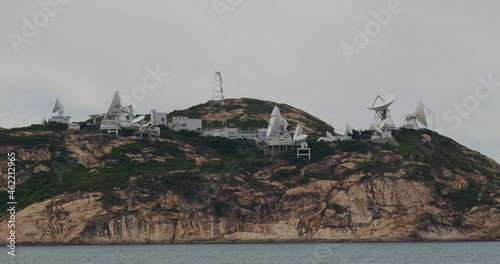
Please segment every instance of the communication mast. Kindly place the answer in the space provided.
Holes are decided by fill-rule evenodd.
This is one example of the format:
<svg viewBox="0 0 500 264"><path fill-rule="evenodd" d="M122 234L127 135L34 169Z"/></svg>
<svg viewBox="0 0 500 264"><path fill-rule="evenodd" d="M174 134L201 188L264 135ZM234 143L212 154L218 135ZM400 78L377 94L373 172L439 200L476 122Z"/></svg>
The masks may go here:
<svg viewBox="0 0 500 264"><path fill-rule="evenodd" d="M365 104L365 107L375 112L375 116L370 127L374 134L373 133L372 139L383 138L393 138L392 132L397 130L392 120L390 112L389 107L395 100L395 96L391 94L387 94L385 95L377 95L375 99L370 101Z"/></svg>
<svg viewBox="0 0 500 264"><path fill-rule="evenodd" d="M226 120L224 98L222 81L221 72L219 71L215 71L214 78L214 82L210 104L209 113L208 124L211 129L226 129Z"/></svg>

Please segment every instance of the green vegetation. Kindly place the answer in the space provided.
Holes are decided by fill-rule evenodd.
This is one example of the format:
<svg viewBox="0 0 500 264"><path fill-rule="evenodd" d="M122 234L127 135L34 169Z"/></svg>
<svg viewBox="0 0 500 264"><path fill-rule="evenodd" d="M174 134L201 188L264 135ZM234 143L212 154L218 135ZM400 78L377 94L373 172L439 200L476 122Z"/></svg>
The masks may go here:
<svg viewBox="0 0 500 264"><path fill-rule="evenodd" d="M353 140L368 140L370 139L372 135L372 131L368 130L353 130L353 132L352 136Z"/></svg>
<svg viewBox="0 0 500 264"><path fill-rule="evenodd" d="M210 106L210 100L205 103L196 105L184 110L176 110L169 113L168 113L167 117L169 120L177 116L185 116L189 118L193 118L198 119L202 117L204 115L208 113L208 112L205 108Z"/></svg>
<svg viewBox="0 0 500 264"><path fill-rule="evenodd" d="M338 148L343 152L349 152L368 153L373 147L374 142L368 141L344 140L346 141L340 141L338 144Z"/></svg>
<svg viewBox="0 0 500 264"><path fill-rule="evenodd" d="M421 137L422 136L422 132L418 130L406 129L405 130L404 128L400 130L400 133L396 136L396 140L400 143L399 150L399 154L405 158L406 159L408 159L411 153L412 153L419 150L417 143Z"/></svg>
<svg viewBox="0 0 500 264"><path fill-rule="evenodd" d="M245 109L248 113L252 114L253 113L269 113L269 115L270 115L274 107L274 105L267 103L267 102L256 99L246 98L242 98L243 102L243 103L247 104L246 108ZM279 104L278 107L283 108Z"/></svg>
<svg viewBox="0 0 500 264"><path fill-rule="evenodd" d="M195 174L191 172L177 172L172 174L161 177L161 182L167 189L172 191L177 192L192 200L199 191L200 187L200 183L205 182L202 178Z"/></svg>
<svg viewBox="0 0 500 264"><path fill-rule="evenodd" d="M19 136L12 136L9 134L4 133L0 133L0 145L5 146L20 146L24 148L34 148L45 147L56 138L54 136L46 135L41 135Z"/></svg>
<svg viewBox="0 0 500 264"><path fill-rule="evenodd" d="M311 148L311 162L315 162L321 160L327 156L335 154L335 150L331 147L329 143L324 141L318 142L315 140L308 140L307 143L308 143L308 147Z"/></svg>
<svg viewBox="0 0 500 264"><path fill-rule="evenodd" d="M50 122L44 122L41 124L34 124L27 127L15 128L9 129L8 132L25 131L29 132L42 131L53 131L55 132L60 131L64 131L68 128L68 124L52 121Z"/></svg>
<svg viewBox="0 0 500 264"><path fill-rule="evenodd" d="M299 170L297 169L291 169L289 170L278 170L272 173L271 178L270 178L272 181L287 180L295 176L299 173Z"/></svg>
<svg viewBox="0 0 500 264"><path fill-rule="evenodd" d="M308 183L310 179L325 180L340 180L340 176L335 174L332 170L328 169L324 169L326 170L310 171L306 171L302 177L296 181L300 185Z"/></svg>
<svg viewBox="0 0 500 264"><path fill-rule="evenodd" d="M221 218L225 216L225 211L226 211L230 208L229 204L228 204L224 202L218 201L214 201L216 202L213 202L212 206L214 209L214 216L217 218Z"/></svg>
<svg viewBox="0 0 500 264"><path fill-rule="evenodd" d="M255 129L262 128L267 128L268 125L267 120L262 120L248 119L244 121L241 121L238 117L227 120L227 124L231 125L232 126L241 128L243 130Z"/></svg>
<svg viewBox="0 0 500 264"><path fill-rule="evenodd" d="M466 211L475 206L486 205L492 205L492 200L485 195L482 199L478 199L479 193L483 192L487 193L487 190L479 190L477 186L472 182L469 181L468 188L466 189L460 189L450 193L445 196L447 198L451 200L455 208L460 211Z"/></svg>
<svg viewBox="0 0 500 264"><path fill-rule="evenodd" d="M272 188L272 186L269 186L264 183L263 183L256 178L252 175L247 175L244 179L245 183L249 186L248 187L256 191L261 192L269 192Z"/></svg>

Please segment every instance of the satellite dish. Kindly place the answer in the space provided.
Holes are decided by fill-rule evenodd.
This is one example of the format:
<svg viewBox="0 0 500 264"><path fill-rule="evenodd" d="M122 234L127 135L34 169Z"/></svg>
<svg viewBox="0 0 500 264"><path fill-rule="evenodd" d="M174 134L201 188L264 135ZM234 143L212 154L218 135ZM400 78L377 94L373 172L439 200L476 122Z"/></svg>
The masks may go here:
<svg viewBox="0 0 500 264"><path fill-rule="evenodd" d="M372 129L375 129L377 132L382 133L381 127L376 125L372 127L374 128Z"/></svg>
<svg viewBox="0 0 500 264"><path fill-rule="evenodd" d="M390 94L386 94L384 95L377 95L374 100L368 101L365 105L365 107L371 110L378 111L386 110L394 101L396 97L394 95Z"/></svg>
<svg viewBox="0 0 500 264"><path fill-rule="evenodd" d="M386 119L381 122L379 127L381 128L379 129L385 128L383 127L387 124L387 120Z"/></svg>
<svg viewBox="0 0 500 264"><path fill-rule="evenodd" d="M279 130L279 128L281 121L281 115L279 110L277 106L276 105L273 109L269 123L266 137L268 138L272 135L276 134Z"/></svg>
<svg viewBox="0 0 500 264"><path fill-rule="evenodd" d="M327 137L327 138L332 139L334 138L332 134L331 133L327 131L326 133Z"/></svg>
<svg viewBox="0 0 500 264"><path fill-rule="evenodd" d="M350 134L352 135L353 133L352 129L347 123L346 125L346 130L345 135Z"/></svg>
<svg viewBox="0 0 500 264"><path fill-rule="evenodd" d="M119 94L118 91L116 91L111 102L111 103L105 116L106 117L111 114L116 114L121 111L122 106L121 105L121 99Z"/></svg>
<svg viewBox="0 0 500 264"><path fill-rule="evenodd" d="M296 137L294 137L294 141L296 142L305 141L307 139L308 135L306 134L302 134Z"/></svg>
<svg viewBox="0 0 500 264"><path fill-rule="evenodd" d="M133 118L132 124L135 124L140 122L145 119L145 118L144 114L143 116L140 116L134 119Z"/></svg>
<svg viewBox="0 0 500 264"><path fill-rule="evenodd" d="M406 112L402 117L402 122L407 121L409 117L410 116L408 112Z"/></svg>
<svg viewBox="0 0 500 264"><path fill-rule="evenodd" d="M417 105L414 115L418 121L422 124L427 127L427 123L426 116L423 103L422 104L422 100L421 99Z"/></svg>
<svg viewBox="0 0 500 264"><path fill-rule="evenodd" d="M57 98L55 103L53 109L52 113L54 113L60 110L61 110L62 106L60 103L59 99Z"/></svg>
<svg viewBox="0 0 500 264"><path fill-rule="evenodd" d="M296 141L297 137L302 135L302 128L300 124L299 124L295 130L294 134L293 141Z"/></svg>

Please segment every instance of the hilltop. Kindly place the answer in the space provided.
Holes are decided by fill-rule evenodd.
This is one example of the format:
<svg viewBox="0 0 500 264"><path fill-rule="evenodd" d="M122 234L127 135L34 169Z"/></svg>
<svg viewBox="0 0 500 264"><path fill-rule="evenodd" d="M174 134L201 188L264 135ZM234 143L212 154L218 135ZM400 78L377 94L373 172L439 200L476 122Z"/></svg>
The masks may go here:
<svg viewBox="0 0 500 264"><path fill-rule="evenodd" d="M335 129L330 125L316 117L308 113L294 107L284 104L249 98L241 98L237 99L225 99L225 107L227 123L228 126L240 127L243 129L250 129L267 128L269 119L274 106L278 106L282 115L289 123L288 130L293 131L300 123L304 133L309 134L311 138L317 139L320 135L324 136L326 130L331 132ZM205 121L209 119L208 114L210 103L206 103L197 105L184 110L173 111L168 114L169 120L174 116L186 116L190 118L200 118Z"/></svg>
<svg viewBox="0 0 500 264"><path fill-rule="evenodd" d="M194 132L162 130L160 137L150 141L132 137L109 135L87 130L69 133L59 124L50 123L18 129L0 130L0 154L7 158L7 152L16 151L17 189L16 242L24 244L92 244L147 243L245 242L370 241L419 241L500 240L500 165L491 159L467 148L449 138L428 130L402 130L395 145L356 140L330 143L310 141L312 160L297 158L293 152L276 157L263 156L261 149L252 140L203 137ZM267 118L274 103L243 98L228 100L227 110L233 120L249 124ZM326 123L292 107L278 104L293 130L293 122L300 122L308 133L324 133ZM203 110L209 105L201 104L172 114L203 118ZM0 235L7 237L7 217L4 213L0 221ZM2 175L2 200L6 201L7 174ZM0 162L0 170L6 173L8 164L6 158ZM7 212L4 203L0 209Z"/></svg>

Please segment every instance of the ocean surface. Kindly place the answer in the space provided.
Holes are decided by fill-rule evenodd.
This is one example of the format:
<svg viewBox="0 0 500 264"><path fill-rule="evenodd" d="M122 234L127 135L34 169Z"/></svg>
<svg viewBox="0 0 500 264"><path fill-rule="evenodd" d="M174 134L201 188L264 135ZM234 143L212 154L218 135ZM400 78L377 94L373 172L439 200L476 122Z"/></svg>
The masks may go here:
<svg viewBox="0 0 500 264"><path fill-rule="evenodd" d="M281 263L285 264L298 263L304 264L335 263L438 263L442 264L447 263L453 264L464 263L500 263L500 242L404 242L400 243L322 243L270 244L200 244L178 245L123 245L89 246L21 246L16 248L16 257L8 255L6 247L0 257L0 263L5 264L21 263L40 264L68 263L72 264L87 263L184 263L188 264L197 263L233 264L238 263Z"/></svg>

